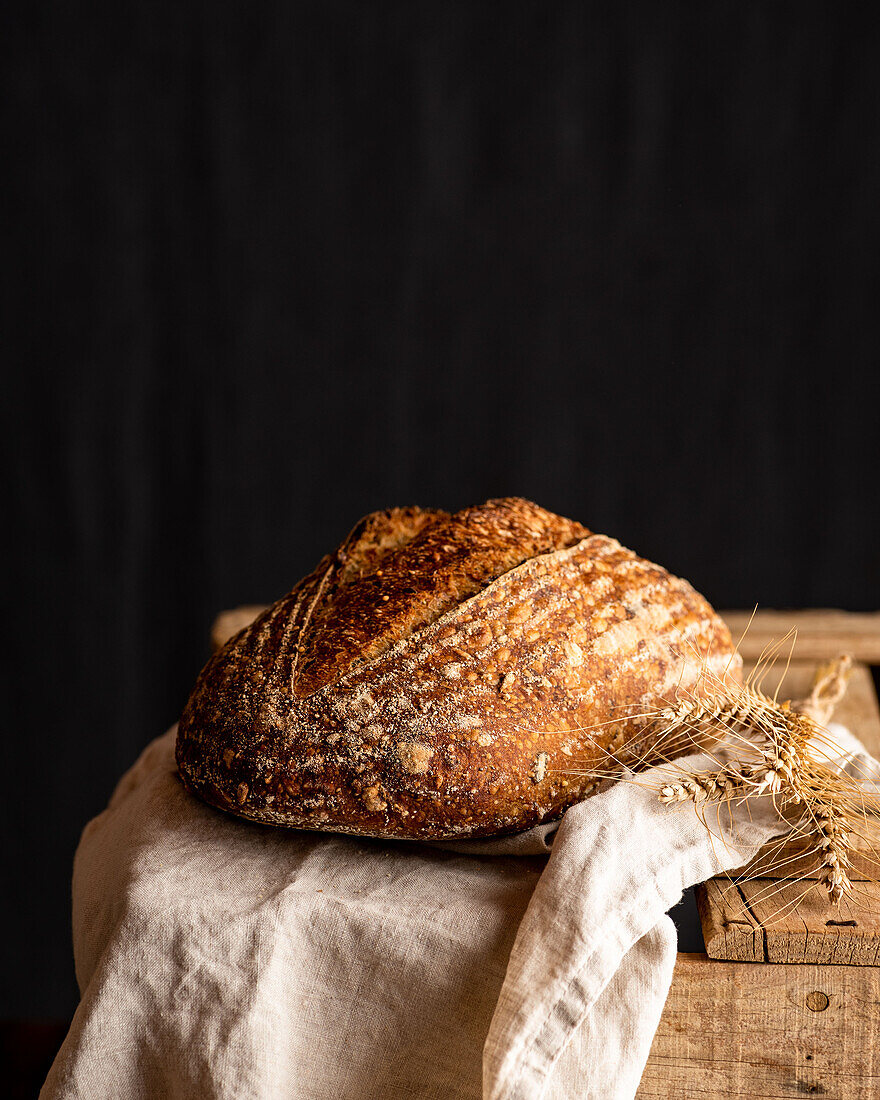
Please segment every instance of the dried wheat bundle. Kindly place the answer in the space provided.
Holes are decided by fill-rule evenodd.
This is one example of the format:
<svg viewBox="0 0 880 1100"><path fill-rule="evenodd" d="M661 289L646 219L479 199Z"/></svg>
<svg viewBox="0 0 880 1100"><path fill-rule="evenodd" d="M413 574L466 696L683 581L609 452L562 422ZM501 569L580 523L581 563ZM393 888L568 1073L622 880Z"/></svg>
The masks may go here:
<svg viewBox="0 0 880 1100"><path fill-rule="evenodd" d="M870 780L825 727L844 692L853 661L846 654L818 668L809 697L800 703L782 702L763 693L759 686L776 659L773 653L759 661L753 674L744 685L713 673L707 661L696 685L676 690L672 702L661 710L628 715L648 724L646 741L653 749L636 763L627 760L619 778L640 784L639 767L658 763L657 745L676 745L679 756L684 745L709 756L713 763L711 770L670 773L655 794L667 806L693 802L710 833L709 808L716 814L745 800L764 796L790 827L776 847L778 859L762 859L760 875L786 872L783 848L796 840L813 852L815 866L803 878L816 879L826 887L830 901L838 906L855 895L850 873L854 848L858 842L862 865L867 860L880 872L880 860L872 860L868 833L870 820L880 818L880 796L872 790ZM661 754L663 762L675 764L667 755Z"/></svg>
<svg viewBox="0 0 880 1100"><path fill-rule="evenodd" d="M830 901L838 905L855 894L850 872L854 843L860 839L867 848L865 832L869 819L880 816L880 797L864 788L865 776L849 774L841 767L846 755L824 726L843 694L852 663L847 655L819 667L809 698L800 704L780 703L749 683L742 686L716 680L708 670L699 694L689 690L658 715L659 732L664 736L684 730L704 737L708 730L718 736L717 769L706 772L681 774L664 783L657 795L666 805L691 800L698 806L711 802L724 803L759 796L770 797L778 813L790 824L790 829L778 846L778 850L795 839L806 841L813 850L818 880L825 885ZM783 863L768 866L765 861L762 872L785 870Z"/></svg>
<svg viewBox="0 0 880 1100"><path fill-rule="evenodd" d="M851 661L845 657L820 670L809 701L797 708L777 702L752 686L713 685L702 698L687 697L663 712L661 719L664 729L715 727L721 743L734 747L727 749L728 762L712 772L679 775L660 789L658 798L666 804L690 800L698 804L708 800L726 801L768 794L780 814L792 825L786 841L795 837L812 839L821 882L825 884L830 900L838 905L854 892L849 873L855 826L854 813L863 821L869 814L880 814L878 796L867 794L857 780L834 767L833 758L842 756L824 726L812 716L829 713L830 704L842 695Z"/></svg>

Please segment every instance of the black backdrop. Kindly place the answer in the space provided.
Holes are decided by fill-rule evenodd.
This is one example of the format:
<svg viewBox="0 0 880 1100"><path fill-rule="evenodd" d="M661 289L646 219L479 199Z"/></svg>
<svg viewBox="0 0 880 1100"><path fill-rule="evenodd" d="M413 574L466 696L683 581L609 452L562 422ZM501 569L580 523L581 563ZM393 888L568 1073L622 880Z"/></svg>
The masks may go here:
<svg viewBox="0 0 880 1100"><path fill-rule="evenodd" d="M4 674L3 1016L64 1015L75 1002L69 931L69 870L79 831L144 744L172 723L205 656L210 619L222 607L277 598L368 510L404 502L455 508L495 495L521 494L607 533L686 576L718 606L877 606L877 315L880 140L877 21L866 6L821 4L209 3L177 1L125 6L27 5L3 39L6 395L3 463L11 484Z"/></svg>

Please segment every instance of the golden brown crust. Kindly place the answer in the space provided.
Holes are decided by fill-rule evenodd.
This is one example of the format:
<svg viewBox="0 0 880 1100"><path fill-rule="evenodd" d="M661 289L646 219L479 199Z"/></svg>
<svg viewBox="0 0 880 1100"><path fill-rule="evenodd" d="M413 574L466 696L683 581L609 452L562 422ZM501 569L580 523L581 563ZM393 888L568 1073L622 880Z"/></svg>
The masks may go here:
<svg viewBox="0 0 880 1100"><path fill-rule="evenodd" d="M392 644L431 622L505 572L533 556L572 544L590 532L580 525L547 512L528 502L516 498L496 500L453 514L399 509L366 517L330 561L316 591L315 605L297 639L299 651L292 687L296 698L305 698L339 678L355 664L366 664L390 648ZM408 521L405 533L400 532L404 512Z"/></svg>
<svg viewBox="0 0 880 1100"><path fill-rule="evenodd" d="M552 818L593 789L593 777L574 776L571 769L610 770L645 730L637 714L657 706L679 683L694 684L704 654L715 671L722 672L733 654L729 632L708 604L687 584L608 539L514 497L450 515L403 510L369 516L337 552L224 647L206 666L181 718L177 748L180 773L189 788L213 804L250 819L281 825L402 838L464 837L512 832Z"/></svg>

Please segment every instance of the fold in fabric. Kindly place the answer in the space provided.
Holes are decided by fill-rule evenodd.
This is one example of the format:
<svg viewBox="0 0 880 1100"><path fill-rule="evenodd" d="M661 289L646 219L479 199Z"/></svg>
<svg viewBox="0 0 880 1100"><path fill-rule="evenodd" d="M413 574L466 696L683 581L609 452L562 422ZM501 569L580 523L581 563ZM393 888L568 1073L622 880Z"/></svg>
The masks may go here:
<svg viewBox="0 0 880 1100"><path fill-rule="evenodd" d="M553 851L521 923L483 1053L485 1100L536 1100L543 1096L555 1065L566 1046L586 1023L596 1042L587 1044L591 1082L581 1096L606 1100L634 1096L671 981L677 946L665 915L688 886L745 863L763 843L786 828L767 805L736 807L732 819L709 822L718 836L711 837L689 802L667 808L656 798L665 768L639 774L637 783L622 783L566 812L554 842ZM678 762L683 770L710 769L710 758L697 756Z"/></svg>
<svg viewBox="0 0 880 1100"><path fill-rule="evenodd" d="M664 808L656 797L662 770L642 774L570 809L561 822L509 838L435 845L383 841L257 826L220 813L188 796L175 773L173 730L151 744L121 781L108 807L83 833L74 866L74 949L82 1001L41 1094L44 1100L73 1097L342 1100L478 1100L555 1100L573 1096L614 1100L634 1097L671 981L676 953L674 928L666 913L686 887L745 861L766 839L783 829L765 803L741 806L706 830L689 803ZM701 767L699 757L675 766Z"/></svg>
<svg viewBox="0 0 880 1100"><path fill-rule="evenodd" d="M704 806L699 817L692 802L663 806L656 795L668 775L713 770L715 757L693 756L641 773L568 810L554 839L552 853L519 928L484 1050L484 1100L540 1100L557 1095L558 1068L568 1045L577 1036L584 1100L630 1100L634 1098L671 982L676 953L674 930L665 914L688 887L747 863L764 843L788 830L767 798L749 798L725 807ZM833 761L840 770L860 779L865 790L878 789L869 777L880 778L880 766L844 726L828 726L832 743L846 754Z"/></svg>

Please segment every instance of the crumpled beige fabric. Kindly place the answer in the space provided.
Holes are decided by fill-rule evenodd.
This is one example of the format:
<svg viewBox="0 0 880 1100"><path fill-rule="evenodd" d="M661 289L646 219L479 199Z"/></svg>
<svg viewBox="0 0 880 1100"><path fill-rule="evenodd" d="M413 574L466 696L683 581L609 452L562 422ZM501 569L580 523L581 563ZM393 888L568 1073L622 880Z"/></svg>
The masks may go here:
<svg viewBox="0 0 880 1100"><path fill-rule="evenodd" d="M553 1100L572 1097L617 1100L634 1097L671 980L676 953L675 929L666 914L687 886L744 861L781 826L763 806L744 807L733 824L718 822L729 845L710 838L689 805L665 808L655 798L660 776L648 772L570 809L557 829L548 825L511 838L440 845L380 841L257 826L217 812L186 794L175 773L173 729L152 743L121 781L107 809L84 830L74 865L74 948L82 1001L41 1094L43 1100L66 1098L252 1100L410 1100Z"/></svg>

